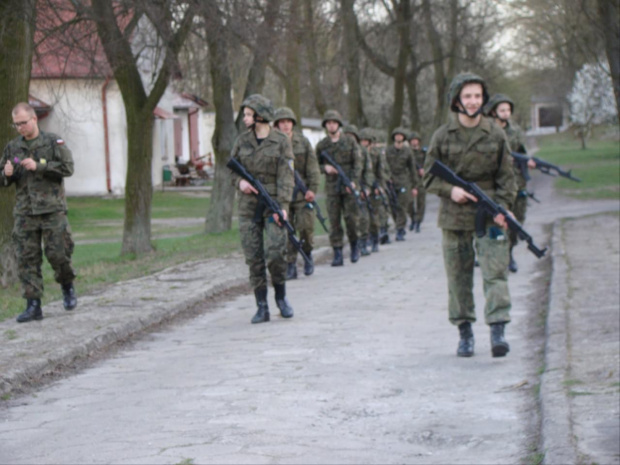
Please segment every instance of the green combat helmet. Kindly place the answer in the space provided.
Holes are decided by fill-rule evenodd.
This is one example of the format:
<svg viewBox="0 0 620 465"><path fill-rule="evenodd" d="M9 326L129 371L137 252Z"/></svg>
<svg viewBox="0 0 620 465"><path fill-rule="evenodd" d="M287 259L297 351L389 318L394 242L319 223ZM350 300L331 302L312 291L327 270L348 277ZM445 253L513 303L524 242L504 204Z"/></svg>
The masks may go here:
<svg viewBox="0 0 620 465"><path fill-rule="evenodd" d="M298 125L297 124L297 120L293 111L293 110L288 107L282 107L277 109L275 113L274 120L274 124L277 125L279 121L284 119L288 119L292 121L294 126Z"/></svg>
<svg viewBox="0 0 620 465"><path fill-rule="evenodd" d="M359 143L360 139L360 135L358 129L355 125L346 125L348 126L344 126L343 131L345 133L351 134L355 137L357 142Z"/></svg>
<svg viewBox="0 0 620 465"><path fill-rule="evenodd" d="M408 142L409 141L416 139L420 140L421 143L421 138L418 132L414 131L413 131L411 132L410 132L407 138Z"/></svg>
<svg viewBox="0 0 620 465"><path fill-rule="evenodd" d="M471 73L461 73L454 78L450 86L448 94L448 101L451 112L462 113L474 119L478 114L482 113L482 110L489 100L489 95L485 81L478 75ZM460 93L465 84L478 83L482 85L483 91L483 102L480 110L473 115L468 115L465 111L458 108L457 103L460 99Z"/></svg>
<svg viewBox="0 0 620 465"><path fill-rule="evenodd" d="M327 121L337 121L342 128L343 124L343 120L339 112L335 110L327 110L323 116L322 125L325 129L325 125Z"/></svg>
<svg viewBox="0 0 620 465"><path fill-rule="evenodd" d="M368 140L372 142L376 142L376 138L372 129L370 128L365 128L360 131L360 139L363 140Z"/></svg>
<svg viewBox="0 0 620 465"><path fill-rule="evenodd" d="M403 135L403 136L406 141L408 136L408 132L405 128L401 127L398 127L394 129L391 134L391 139L394 140L396 135L399 134Z"/></svg>
<svg viewBox="0 0 620 465"><path fill-rule="evenodd" d="M511 115L514 111L514 102L507 95L503 94L496 94L491 97L484 110L484 114L487 116L491 116L496 117L491 113L494 113L497 107L501 103L509 103L511 110Z"/></svg>
<svg viewBox="0 0 620 465"><path fill-rule="evenodd" d="M250 108L255 111L254 118L254 122L267 123L273 120L274 114L273 106L270 100L259 94L252 94L243 101L241 107L241 112L246 107Z"/></svg>

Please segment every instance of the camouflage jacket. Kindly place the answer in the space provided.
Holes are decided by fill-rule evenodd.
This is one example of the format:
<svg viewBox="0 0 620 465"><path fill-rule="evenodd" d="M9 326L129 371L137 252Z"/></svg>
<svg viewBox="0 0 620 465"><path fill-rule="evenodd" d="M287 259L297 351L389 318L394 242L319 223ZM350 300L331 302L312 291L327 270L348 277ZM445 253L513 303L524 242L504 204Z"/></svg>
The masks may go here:
<svg viewBox="0 0 620 465"><path fill-rule="evenodd" d="M527 152L525 145L525 140L523 132L519 126L509 121L504 129L510 146L510 150L520 153L526 154ZM518 190L522 190L526 188L527 181L526 181L518 164L514 162L513 166L515 177L516 186Z"/></svg>
<svg viewBox="0 0 620 465"><path fill-rule="evenodd" d="M295 162L295 168L308 189L316 193L318 191L320 182L320 171L316 155L308 139L297 131L293 131L292 140L292 146ZM297 192L294 201L302 201L304 198L301 192Z"/></svg>
<svg viewBox="0 0 620 465"><path fill-rule="evenodd" d="M513 171L511 166L512 158L509 153L509 146L505 135L500 127L483 118L480 123L473 131L468 141L469 135L455 117L447 124L440 127L433 135L426 159L425 166L424 184L429 193L437 194L441 199L438 221L439 228L451 230L474 230L476 207L474 203L457 204L450 199L452 185L429 174L430 169L435 160L440 160L466 181L474 182L495 201L507 209L512 203L516 194ZM489 224L493 221L489 217Z"/></svg>
<svg viewBox="0 0 620 465"><path fill-rule="evenodd" d="M359 148L361 152L363 163L362 173L360 178L362 183L366 189L370 189L375 181L372 159L369 152L366 147L360 145Z"/></svg>
<svg viewBox="0 0 620 465"><path fill-rule="evenodd" d="M421 149L412 149L414 155L414 159L416 164L416 168L423 168L425 163L426 153Z"/></svg>
<svg viewBox="0 0 620 465"><path fill-rule="evenodd" d="M288 211L294 188L294 158L291 144L287 136L275 129L271 129L269 134L259 146L253 130L248 130L238 136L232 149L231 156L237 159L257 180L261 182L273 199L278 202L281 208ZM257 195L240 193L238 203L240 216L249 217L255 217L259 203L259 199ZM231 182L238 189L241 177L233 173ZM268 216L274 213L265 209L263 216Z"/></svg>
<svg viewBox="0 0 620 465"><path fill-rule="evenodd" d="M369 151L370 156L373 168L373 172L375 180L379 187L385 188L385 182L390 179L390 175L389 168L385 159L385 155L381 149L377 147L372 147Z"/></svg>
<svg viewBox="0 0 620 465"><path fill-rule="evenodd" d="M29 148L23 136L19 136L8 143L0 160L0 186L5 187L16 184L16 202L13 212L15 216L38 215L57 212L67 212L65 196L63 178L71 176L74 171L74 166L71 152L60 137L56 134L40 131L38 138L33 141ZM26 158L32 158L36 163L36 171L31 171L26 170L18 164ZM9 159L14 166L14 174L8 178L4 174L4 167Z"/></svg>
<svg viewBox="0 0 620 465"><path fill-rule="evenodd" d="M319 154L324 150L341 166L345 173L350 179L359 188L363 165L362 155L359 147L353 138L342 134L337 142L332 142L329 137L322 139L317 145L315 150L319 161L321 173L326 174L326 194L331 195L346 194L346 187L341 183L337 174L329 175L325 173L323 161Z"/></svg>
<svg viewBox="0 0 620 465"><path fill-rule="evenodd" d="M397 149L393 144L386 149L386 158L391 174L392 174L391 179L397 189L404 187L404 188L409 189L417 188L420 181L416 167L412 150L407 146L403 145L402 149Z"/></svg>

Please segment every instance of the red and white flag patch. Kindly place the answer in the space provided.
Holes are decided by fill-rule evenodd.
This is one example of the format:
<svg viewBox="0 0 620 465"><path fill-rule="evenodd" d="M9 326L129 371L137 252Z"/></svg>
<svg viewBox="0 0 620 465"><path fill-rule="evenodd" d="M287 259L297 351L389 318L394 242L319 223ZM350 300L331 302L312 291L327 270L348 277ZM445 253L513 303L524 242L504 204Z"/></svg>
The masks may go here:
<svg viewBox="0 0 620 465"><path fill-rule="evenodd" d="M65 143L63 139L57 139L56 141L57 145L64 145Z"/></svg>

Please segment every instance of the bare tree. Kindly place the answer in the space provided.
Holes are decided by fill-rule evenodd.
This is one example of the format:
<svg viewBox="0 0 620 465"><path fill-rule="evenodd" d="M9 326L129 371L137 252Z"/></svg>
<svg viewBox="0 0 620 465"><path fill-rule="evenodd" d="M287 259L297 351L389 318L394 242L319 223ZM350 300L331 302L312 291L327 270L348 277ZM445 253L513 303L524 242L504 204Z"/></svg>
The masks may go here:
<svg viewBox="0 0 620 465"><path fill-rule="evenodd" d="M340 4L343 30L343 52L347 77L348 91L348 111L349 121L353 124L362 127L367 126L367 120L364 114L363 107L360 82L359 51L357 28L357 21L354 9L355 0L341 0Z"/></svg>
<svg viewBox="0 0 620 465"><path fill-rule="evenodd" d="M620 20L620 0L597 0L600 26L603 35L606 53L609 64L610 73L613 82L617 114L620 115Z"/></svg>
<svg viewBox="0 0 620 465"><path fill-rule="evenodd" d="M315 11L313 1L315 0L303 0L304 40L308 61L310 85L314 99L316 109L321 116L329 108L324 97L319 72L319 63L317 49L318 43L316 31Z"/></svg>

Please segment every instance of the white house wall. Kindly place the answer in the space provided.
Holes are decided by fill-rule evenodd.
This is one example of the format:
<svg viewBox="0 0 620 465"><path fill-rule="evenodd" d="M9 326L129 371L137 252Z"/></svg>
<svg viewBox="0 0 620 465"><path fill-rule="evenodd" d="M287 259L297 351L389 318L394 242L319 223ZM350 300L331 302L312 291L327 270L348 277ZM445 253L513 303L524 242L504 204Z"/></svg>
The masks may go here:
<svg viewBox="0 0 620 465"><path fill-rule="evenodd" d="M215 127L215 112L207 112L201 111L200 114L199 126L200 138L199 140L200 156L207 156L207 160L210 153L211 155L211 161L215 162L212 143L212 139Z"/></svg>

